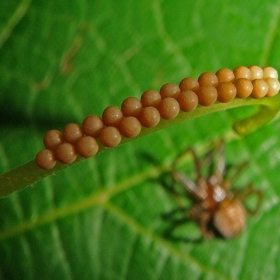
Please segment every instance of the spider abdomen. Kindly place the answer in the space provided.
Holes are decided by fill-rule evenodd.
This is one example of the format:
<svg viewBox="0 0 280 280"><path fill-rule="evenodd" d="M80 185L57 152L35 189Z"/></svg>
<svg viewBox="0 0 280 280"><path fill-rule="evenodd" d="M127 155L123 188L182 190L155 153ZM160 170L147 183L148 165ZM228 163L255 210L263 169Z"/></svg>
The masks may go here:
<svg viewBox="0 0 280 280"><path fill-rule="evenodd" d="M246 220L246 211L241 203L237 200L234 200L226 199L219 203L219 206L213 218L213 224L217 231L225 238L230 238L238 236L243 230L245 228Z"/></svg>

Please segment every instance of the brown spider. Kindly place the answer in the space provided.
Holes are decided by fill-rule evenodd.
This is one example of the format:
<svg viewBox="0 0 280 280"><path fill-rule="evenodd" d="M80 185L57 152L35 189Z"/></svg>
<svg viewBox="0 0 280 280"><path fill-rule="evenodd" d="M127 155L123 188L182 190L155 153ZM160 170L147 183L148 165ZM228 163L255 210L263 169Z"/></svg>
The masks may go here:
<svg viewBox="0 0 280 280"><path fill-rule="evenodd" d="M193 203L192 207L187 209L180 206L165 217L175 217L174 214L181 213L183 216L179 219L173 219L173 229L178 226L183 224L190 220L196 221L204 238L211 238L215 237L230 238L238 236L244 228L246 223L246 218L248 214L254 214L260 207L262 199L262 192L254 189L251 183L239 191L231 190L231 184L237 176L246 166L245 162L239 165L230 179L225 179L224 143L222 140L213 151L212 149L201 161L198 157L193 148L189 148L177 157L174 161L172 167L172 178L183 187L184 192L191 196ZM183 174L176 170L181 157L187 153L191 153L194 160L196 174L197 178L195 183ZM216 155L216 163L215 172L203 178L202 174L203 169L208 163L208 166L214 163L214 155ZM257 196L257 202L254 208L250 209L241 203L251 195ZM175 196L179 196L179 192L172 187L172 191Z"/></svg>

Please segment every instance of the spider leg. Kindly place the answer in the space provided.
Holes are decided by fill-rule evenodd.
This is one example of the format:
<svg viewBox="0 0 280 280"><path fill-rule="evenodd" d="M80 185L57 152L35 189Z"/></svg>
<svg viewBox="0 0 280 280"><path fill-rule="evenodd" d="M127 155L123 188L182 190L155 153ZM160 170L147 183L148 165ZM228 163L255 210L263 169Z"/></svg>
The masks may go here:
<svg viewBox="0 0 280 280"><path fill-rule="evenodd" d="M207 192L208 186L205 180L202 176L202 172L201 172L203 164L207 161L212 159L215 149L209 152L209 153L206 157L207 159L204 158L204 161L200 161L195 151L192 147L189 147L189 148L180 154L179 155L174 161L172 165L172 169L171 173L174 180L176 182L182 185L187 192L194 198L199 201L203 200L207 197L208 193ZM178 164L182 157L186 155L187 153L191 154L193 158L195 166L196 178L196 183L195 183L184 174L176 170Z"/></svg>
<svg viewBox="0 0 280 280"><path fill-rule="evenodd" d="M196 184L186 176L182 173L178 172L174 170L172 170L172 178L173 178L175 182L177 182L183 186L186 191L190 193L193 197L197 199L201 199L197 192L198 192L198 188Z"/></svg>
<svg viewBox="0 0 280 280"><path fill-rule="evenodd" d="M225 141L221 140L218 145L217 150L217 160L216 175L217 177L222 178L225 171L225 165L224 148L224 142Z"/></svg>
<svg viewBox="0 0 280 280"><path fill-rule="evenodd" d="M164 189L172 195L176 197L176 196L180 196L181 195L177 189L176 189L174 185L174 180L173 182L171 181L172 182L167 182L165 177L163 178L159 177L161 178L157 178L157 180ZM169 173L168 175L170 176Z"/></svg>
<svg viewBox="0 0 280 280"><path fill-rule="evenodd" d="M180 236L176 236L174 235L174 231L181 226L191 221L190 212L189 208L177 208L163 215L162 218L170 221L170 223L166 230L164 231L163 236L168 239L170 239L174 241L191 242L200 242L203 240L202 236L199 237L194 239L186 237ZM184 215L182 217L178 217L178 214Z"/></svg>
<svg viewBox="0 0 280 280"><path fill-rule="evenodd" d="M257 202L254 208L251 209L245 206L248 214L250 215L254 215L260 208L262 203L263 197L263 192L259 190L254 189L253 185L251 183L241 190L236 191L236 192L234 196L236 198L243 202L244 201L249 197L252 196L256 196L257 198Z"/></svg>
<svg viewBox="0 0 280 280"><path fill-rule="evenodd" d="M236 180L245 169L248 165L248 164L247 160L246 162L243 162L236 167L237 168L232 168L233 170L232 174L229 175L227 179L231 181L232 182Z"/></svg>
<svg viewBox="0 0 280 280"><path fill-rule="evenodd" d="M209 239L213 238L214 236L214 232L209 230L206 220L202 222L199 225L200 230L204 238Z"/></svg>
<svg viewBox="0 0 280 280"><path fill-rule="evenodd" d="M213 161L214 154L218 154L218 157L221 157L222 160L224 160L224 142L225 141L221 140L216 143L213 143L212 148L209 149L209 150L205 155L203 159L201 160L201 164L202 166L207 165ZM219 161L219 158L218 159Z"/></svg>
<svg viewBox="0 0 280 280"><path fill-rule="evenodd" d="M185 150L177 156L172 165L172 170L176 170L177 166L180 161L182 157L189 153L192 155L194 161L197 180L199 180L202 176L202 167L206 165L213 161L213 157L216 152L218 153L218 159L216 171L216 175L220 176L220 178L223 174L225 169L224 148L224 142L222 139L214 148L210 150L202 160L200 160L195 151L192 147L190 147Z"/></svg>
<svg viewBox="0 0 280 280"><path fill-rule="evenodd" d="M209 239L213 238L215 234L211 228L209 228L209 223L211 219L211 215L207 209L201 204L195 204L191 209L190 215L192 219L193 220L197 223L204 238Z"/></svg>
<svg viewBox="0 0 280 280"><path fill-rule="evenodd" d="M172 231L177 227L183 224L184 224L190 220L190 217L189 208L186 208L180 207L173 210L162 215L162 219L167 220L169 220L170 224L170 228L169 226L168 230L169 234L171 229ZM182 217L177 217L180 215L182 215Z"/></svg>
<svg viewBox="0 0 280 280"><path fill-rule="evenodd" d="M228 191L229 191L231 187L234 182L243 171L248 165L248 162L244 162L235 167L229 167L229 171L227 172L225 177L226 177L222 182L223 188Z"/></svg>
<svg viewBox="0 0 280 280"><path fill-rule="evenodd" d="M225 167L224 146L224 142L225 141L221 140L217 143L215 143L213 148L207 153L206 154L203 159L200 160L199 165L200 170L201 170L205 167L203 166L209 165L210 167L209 172L209 176L215 177L218 181L218 182L222 182L223 180L223 176L225 171ZM214 176L211 175L214 174Z"/></svg>
<svg viewBox="0 0 280 280"><path fill-rule="evenodd" d="M202 176L201 171L201 163L195 151L192 147L189 147L177 156L174 161L172 165L171 175L175 182L177 182L183 186L192 196L198 199L202 199L201 198L198 194L197 196L198 187L195 183L182 173L177 171L177 167L180 161L185 155L189 153L192 155L194 162L195 165L196 179L197 182L201 181Z"/></svg>
<svg viewBox="0 0 280 280"><path fill-rule="evenodd" d="M192 156L194 160L195 165L195 169L197 178L200 178L201 176L201 163L195 151L192 147L189 147L177 156L174 161L172 165L172 170L176 170L179 163L182 158L183 157L187 154L190 153Z"/></svg>
<svg viewBox="0 0 280 280"><path fill-rule="evenodd" d="M166 213L162 215L162 218L168 220L178 221L178 218L175 218L175 215L182 214L184 214L184 218L183 218L185 221L187 216L189 220L189 208L187 207L178 207L173 210ZM181 220L180 218L179 220Z"/></svg>

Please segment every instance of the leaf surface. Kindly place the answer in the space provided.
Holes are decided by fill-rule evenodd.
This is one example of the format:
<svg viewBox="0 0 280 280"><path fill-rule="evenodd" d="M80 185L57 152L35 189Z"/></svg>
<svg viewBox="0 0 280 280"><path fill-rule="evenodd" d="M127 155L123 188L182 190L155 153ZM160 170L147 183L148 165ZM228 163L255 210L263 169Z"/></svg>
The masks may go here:
<svg viewBox="0 0 280 280"><path fill-rule="evenodd" d="M234 137L232 131L233 122L251 113L255 109L242 107L208 115L161 131L136 140L68 168L39 182L35 186L13 194L0 200L0 279L186 279L276 279L280 277L278 220L280 210L279 205L279 134L280 124L277 120L243 138ZM183 78L189 76L197 77L204 71L216 71L222 67L234 68L239 65L270 65L280 70L279 1L212 1L211 5L205 1L139 1L134 3L127 1L63 1L14 0L0 2L0 136L1 174L32 159L43 146L42 137L48 129L61 129L70 122L80 122L89 114L102 114L103 109L110 105L119 105L128 96L139 97L145 89L157 89L166 82L178 83ZM249 159L250 165L236 183L239 188L251 182L264 193L264 202L258 215L248 218L247 227L240 237L230 240L215 239L198 243L180 243L165 239L162 234L166 221L161 220L161 214L174 209L176 203L156 179L170 164L175 156L187 146L194 146L200 151L206 151L211 142L222 137L228 139L226 156L229 163L236 164ZM198 231L195 227L182 232L193 237ZM148 161L146 154L157 160L158 164Z"/></svg>

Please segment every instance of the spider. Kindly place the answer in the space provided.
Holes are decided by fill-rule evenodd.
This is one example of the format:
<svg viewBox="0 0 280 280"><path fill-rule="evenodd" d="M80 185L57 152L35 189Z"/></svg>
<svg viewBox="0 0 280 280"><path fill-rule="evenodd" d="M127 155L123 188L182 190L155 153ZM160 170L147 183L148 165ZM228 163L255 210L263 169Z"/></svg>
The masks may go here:
<svg viewBox="0 0 280 280"><path fill-rule="evenodd" d="M246 167L247 163L243 163L238 166L230 178L225 179L227 174L224 157L224 142L220 141L216 148L210 150L203 159L199 159L194 149L191 147L178 156L173 162L171 174L174 181L180 184L185 195L190 196L193 203L191 207L186 208L181 206L165 215L164 218L171 218L172 224L172 231L177 227L191 220L196 222L200 229L202 236L207 239L215 237L221 237L225 239L236 237L242 232L245 227L247 215L251 215L257 212L260 207L262 200L262 192L254 189L252 183L240 190L231 190L231 186L233 182L242 170ZM176 170L180 160L186 153L190 153L193 157L196 176L196 182L192 182L186 175ZM254 208L245 207L244 201L251 196L256 196L257 200ZM206 167L212 166L215 170L204 177L202 173ZM173 187L169 189L176 197L180 196L178 191ZM181 218L178 218L178 211L181 216Z"/></svg>

